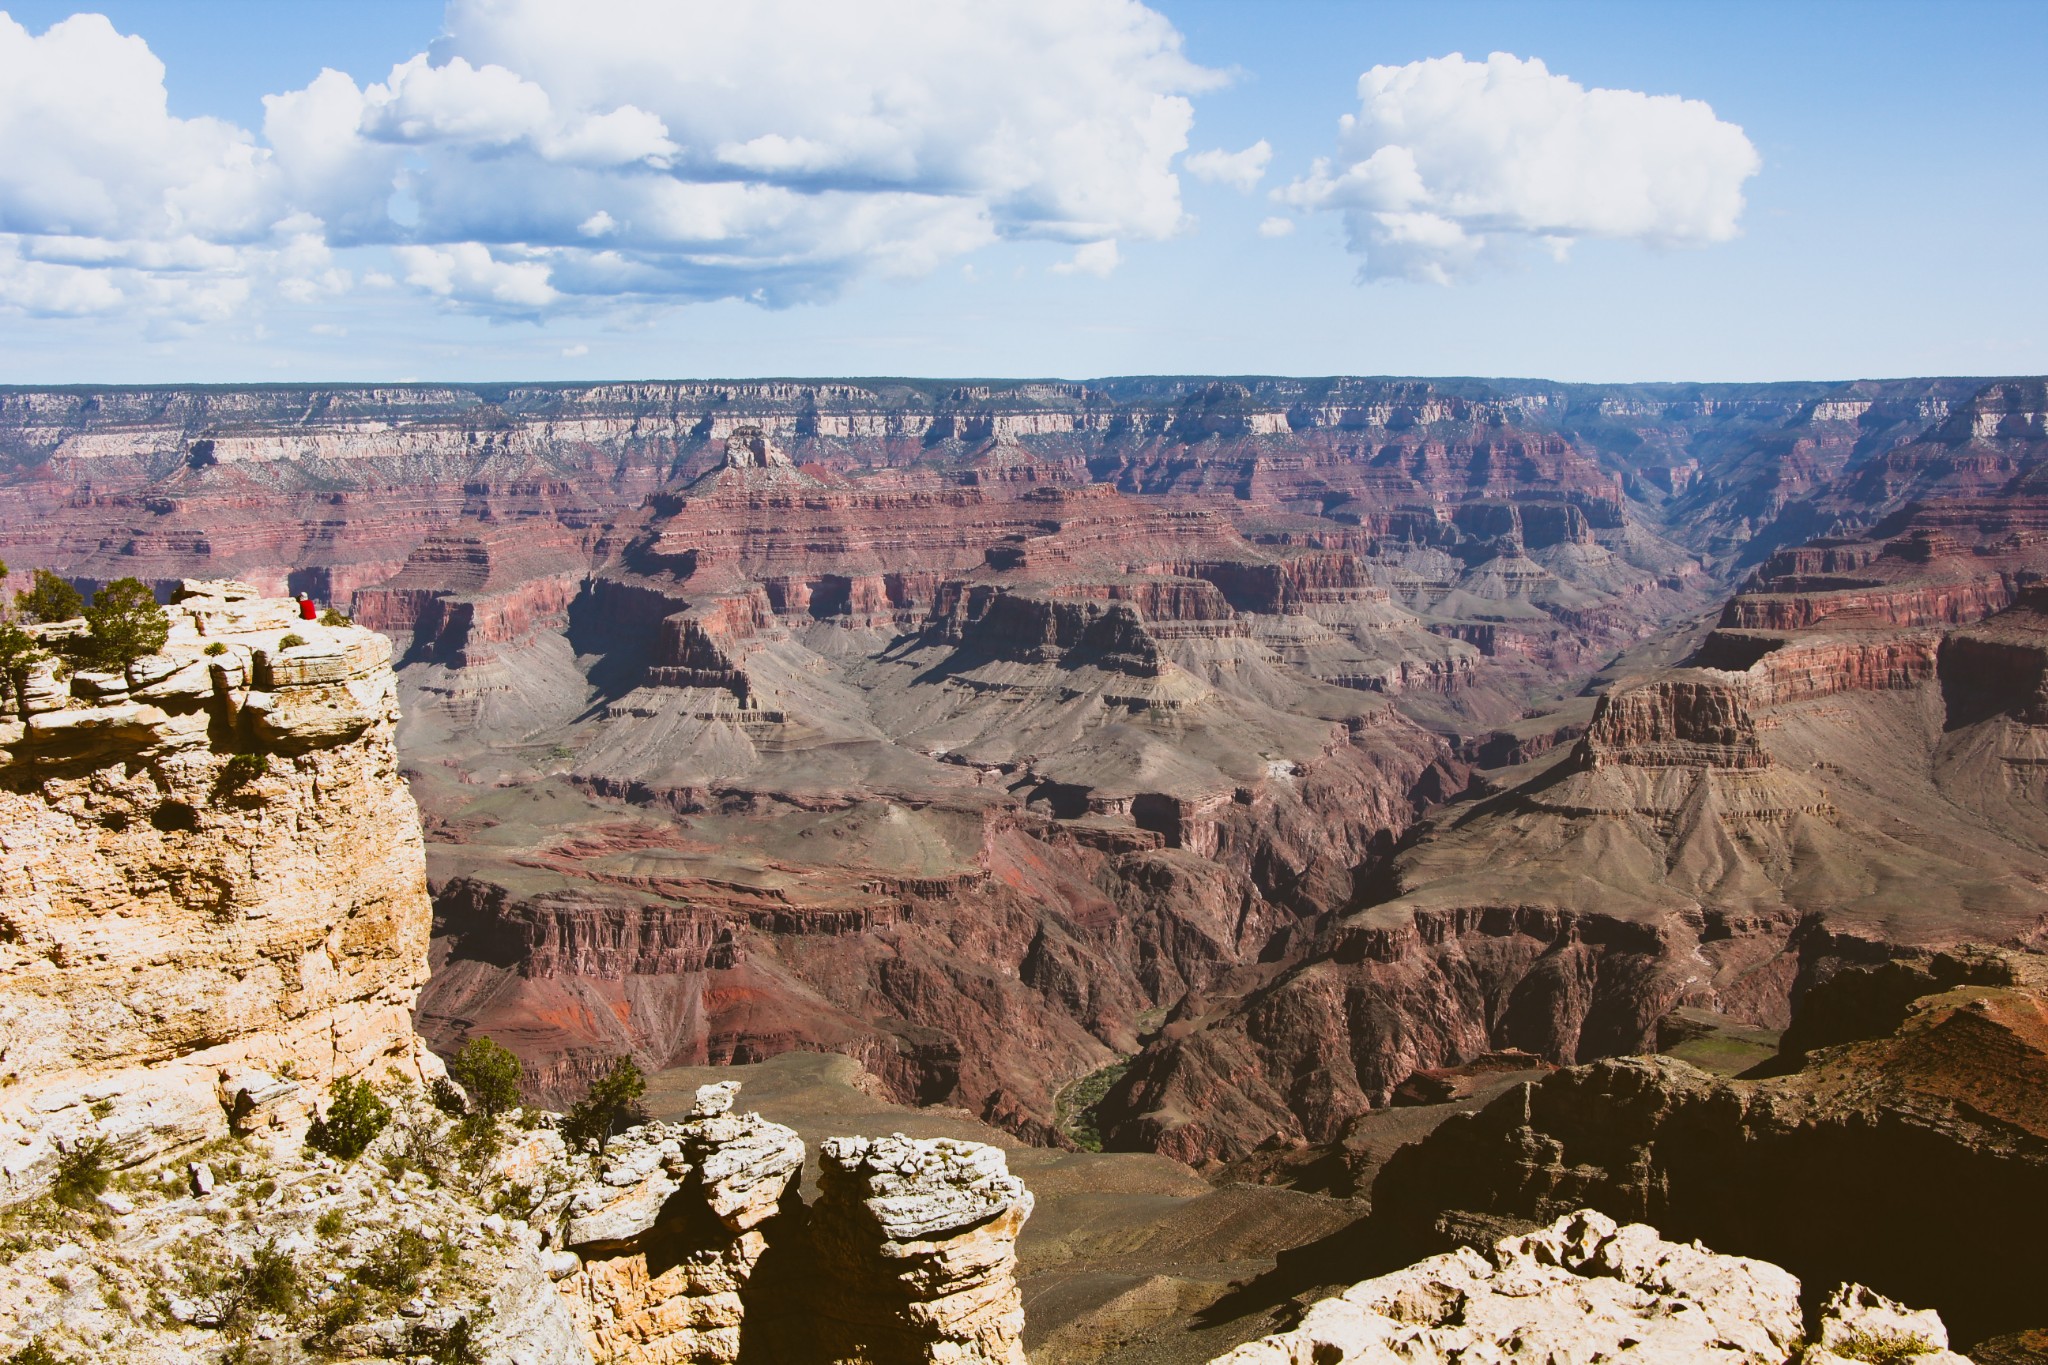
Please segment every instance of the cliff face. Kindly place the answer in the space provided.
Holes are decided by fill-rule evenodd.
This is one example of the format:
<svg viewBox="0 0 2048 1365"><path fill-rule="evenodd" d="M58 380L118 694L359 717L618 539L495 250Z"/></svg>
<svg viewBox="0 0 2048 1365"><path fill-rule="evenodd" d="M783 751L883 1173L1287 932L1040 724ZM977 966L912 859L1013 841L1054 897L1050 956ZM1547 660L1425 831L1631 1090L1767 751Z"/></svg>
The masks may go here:
<svg viewBox="0 0 2048 1365"><path fill-rule="evenodd" d="M121 1163L144 1161L237 1130L295 1125L332 1078L388 1068L415 1076L435 1066L411 1031L411 1005L427 974L428 904L416 807L398 772L396 685L385 640L363 629L302 622L292 602L261 599L235 583L187 584L165 650L115 675L83 673L61 683L47 664L15 693L19 718L0 722L0 1039L6 1079L0 1098L5 1198L20 1199L45 1184L60 1149L104 1137ZM307 642L280 650L287 631Z"/></svg>

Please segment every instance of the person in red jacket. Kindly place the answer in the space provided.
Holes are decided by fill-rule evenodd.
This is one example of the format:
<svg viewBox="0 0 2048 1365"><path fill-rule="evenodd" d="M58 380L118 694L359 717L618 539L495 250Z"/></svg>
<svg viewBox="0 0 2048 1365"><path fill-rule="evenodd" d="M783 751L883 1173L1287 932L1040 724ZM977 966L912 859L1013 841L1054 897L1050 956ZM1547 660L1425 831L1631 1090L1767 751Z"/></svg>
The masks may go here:
<svg viewBox="0 0 2048 1365"><path fill-rule="evenodd" d="M316 619L316 609L315 604L307 594L302 593L298 595L299 614L303 620L311 621Z"/></svg>

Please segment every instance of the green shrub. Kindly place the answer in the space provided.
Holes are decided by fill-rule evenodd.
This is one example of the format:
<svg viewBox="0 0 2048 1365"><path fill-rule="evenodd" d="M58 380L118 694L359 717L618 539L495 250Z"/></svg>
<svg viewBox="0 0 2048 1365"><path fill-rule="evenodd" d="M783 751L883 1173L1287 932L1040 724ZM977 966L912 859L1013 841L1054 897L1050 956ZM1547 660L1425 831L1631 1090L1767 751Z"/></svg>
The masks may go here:
<svg viewBox="0 0 2048 1365"><path fill-rule="evenodd" d="M315 1223L316 1234L324 1241L331 1241L339 1237L345 1229L346 1221L341 1210L337 1208L330 1208L320 1214Z"/></svg>
<svg viewBox="0 0 2048 1365"><path fill-rule="evenodd" d="M488 1037L479 1036L464 1044L449 1064L449 1073L466 1091L471 1103L484 1114L494 1117L519 1106L522 1066L517 1056Z"/></svg>
<svg viewBox="0 0 2048 1365"><path fill-rule="evenodd" d="M52 1197L65 1207L82 1210L91 1208L98 1196L106 1191L112 1178L106 1162L108 1143L102 1138L90 1138L79 1142L60 1156L52 1189Z"/></svg>
<svg viewBox="0 0 2048 1365"><path fill-rule="evenodd" d="M457 1157L439 1115L408 1097L393 1117L391 1125L395 1138L386 1142L381 1160L389 1178L396 1181L410 1171L418 1171L436 1186L450 1171Z"/></svg>
<svg viewBox="0 0 2048 1365"><path fill-rule="evenodd" d="M340 1286L319 1312L317 1327L319 1333L329 1338L364 1318L369 1306L370 1292L362 1285L350 1280Z"/></svg>
<svg viewBox="0 0 2048 1365"><path fill-rule="evenodd" d="M0 687L18 699L24 689L29 672L48 656L33 635L12 622L0 622Z"/></svg>
<svg viewBox="0 0 2048 1365"><path fill-rule="evenodd" d="M335 1082L330 1091L332 1097L326 1115L315 1121L309 1130L307 1140L314 1149L346 1161L358 1158L390 1121L391 1110L366 1081L344 1078Z"/></svg>
<svg viewBox="0 0 2048 1365"><path fill-rule="evenodd" d="M219 784L224 790L233 791L247 786L270 772L269 756L262 753L239 753L230 756L224 764L219 777Z"/></svg>
<svg viewBox="0 0 2048 1365"><path fill-rule="evenodd" d="M1902 1365L1918 1356L1932 1353L1937 1349L1931 1340L1919 1333L1890 1334L1859 1330L1850 1333L1833 1346L1834 1353L1848 1359L1865 1362L1869 1365Z"/></svg>
<svg viewBox="0 0 2048 1365"><path fill-rule="evenodd" d="M417 1359L429 1360L435 1365L481 1365L484 1359L470 1315L464 1315L444 1329L416 1323L411 1327L407 1343L407 1351Z"/></svg>
<svg viewBox="0 0 2048 1365"><path fill-rule="evenodd" d="M32 621L45 623L71 620L85 615L85 602L78 590L67 581L47 569L37 569L34 573L31 587L17 592L15 602L17 610Z"/></svg>
<svg viewBox="0 0 2048 1365"><path fill-rule="evenodd" d="M308 644L305 638L294 632L286 634L280 638L277 648L280 652Z"/></svg>
<svg viewBox="0 0 2048 1365"><path fill-rule="evenodd" d="M459 1119L465 1117L468 1111L463 1092L453 1083L445 1077L437 1077L428 1085L428 1099L435 1109L448 1116Z"/></svg>
<svg viewBox="0 0 2048 1365"><path fill-rule="evenodd" d="M274 1235L256 1250L244 1276L249 1300L258 1308L287 1315L298 1307L303 1291L300 1267L291 1253L278 1247L276 1239Z"/></svg>
<svg viewBox="0 0 2048 1365"><path fill-rule="evenodd" d="M645 1077L630 1057L620 1056L593 1083L585 1098L572 1106L561 1122L561 1130L567 1143L573 1148L594 1147L600 1155L607 1148L610 1136L621 1121L637 1110L636 1100L645 1092Z"/></svg>
<svg viewBox="0 0 2048 1365"><path fill-rule="evenodd" d="M3 1365L66 1365L67 1358L60 1356L46 1344L39 1336L7 1357Z"/></svg>
<svg viewBox="0 0 2048 1365"><path fill-rule="evenodd" d="M438 1247L419 1229L402 1227L387 1235L375 1245L354 1272L355 1278L369 1288L394 1295L411 1295L418 1291L422 1274L437 1260Z"/></svg>
<svg viewBox="0 0 2048 1365"><path fill-rule="evenodd" d="M456 1145L464 1164L472 1168L480 1167L500 1150L502 1142L498 1121L480 1111L463 1116L457 1128Z"/></svg>
<svg viewBox="0 0 2048 1365"><path fill-rule="evenodd" d="M340 627L352 625L352 618L332 606L323 611L319 619L321 625L331 627Z"/></svg>
<svg viewBox="0 0 2048 1365"><path fill-rule="evenodd" d="M169 632L169 617L146 584L132 577L115 580L99 590L84 613L91 631L90 653L96 662L107 668L124 668L139 658L161 651Z"/></svg>
<svg viewBox="0 0 2048 1365"><path fill-rule="evenodd" d="M226 644L220 641L212 641L204 648L203 653L210 657L218 657L226 654L228 650Z"/></svg>

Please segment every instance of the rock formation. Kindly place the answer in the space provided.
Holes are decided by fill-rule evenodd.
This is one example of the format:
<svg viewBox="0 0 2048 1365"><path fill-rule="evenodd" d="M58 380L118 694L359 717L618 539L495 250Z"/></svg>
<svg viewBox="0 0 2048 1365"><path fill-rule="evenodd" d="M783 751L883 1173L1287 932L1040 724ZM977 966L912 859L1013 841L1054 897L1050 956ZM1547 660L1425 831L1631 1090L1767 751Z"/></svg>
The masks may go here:
<svg viewBox="0 0 2048 1365"><path fill-rule="evenodd" d="M2039 1325L2028 1266L2009 1255L1995 1228L2048 1211L2048 963L2035 954L1947 954L1841 971L1810 992L1796 1028L1785 1035L1784 1076L1726 1080L1667 1057L1608 1059L1517 1086L1474 1115L1449 1117L1428 1139L1393 1156L1373 1186L1374 1217L1424 1240L1449 1210L1540 1221L1584 1205L1783 1264L1811 1282L1855 1278L1904 1299L1932 1305L1971 1339Z"/></svg>
<svg viewBox="0 0 2048 1365"><path fill-rule="evenodd" d="M312 1102L335 1077L387 1071L419 1077L440 1069L412 1032L410 1009L427 972L428 905L416 806L399 775L393 735L398 709L387 641L364 629L300 621L296 607L232 583L186 583L172 607L168 643L117 673L78 672L63 680L47 660L13 690L17 716L0 723L0 1139L0 1200L18 1200L44 1186L61 1151L102 1139L122 1165L160 1157L236 1131L302 1131Z"/></svg>
<svg viewBox="0 0 2048 1365"><path fill-rule="evenodd" d="M2036 919L2037 693L2020 606L2045 566L2040 383L1936 379L1771 386L1570 386L1537 382L1146 379L1000 385L886 381L52 391L0 394L0 554L80 581L226 574L334 599L398 644L409 778L426 815L439 929L420 1028L443 1050L483 1031L519 1049L541 1099L564 1099L619 1052L649 1068L822 1046L857 1058L901 1100L960 1104L1022 1136L1057 1141L1061 1087L1141 1053L1105 1110L1111 1140L1212 1162L1272 1139L1328 1141L1412 1073L1513 1045L1562 1063L1643 1046L1674 1007L1777 1027L1819 976L1873 946L2027 938ZM1405 844L1418 817L1469 790L1486 797ZM1681 677L1699 615L1749 575ZM1553 769L1472 775L1469 763L1547 762ZM2024 691L1996 705L1974 675Z"/></svg>
<svg viewBox="0 0 2048 1365"><path fill-rule="evenodd" d="M823 1144L819 1201L813 1211L812 1251L824 1279L817 1296L815 1321L829 1365L884 1365L888 1362L956 1362L960 1365L1024 1365L1024 1314L1014 1277L1014 1240L1033 1209L1032 1195L1007 1170L1002 1151L982 1144L945 1139L913 1140L899 1134L885 1139L839 1138Z"/></svg>
<svg viewBox="0 0 2048 1365"><path fill-rule="evenodd" d="M647 1124L614 1140L600 1162L597 1183L579 1186L562 1211L561 1246L582 1262L561 1284L599 1362L639 1365L675 1361L735 1361L754 1358L747 1314L793 1312L795 1287L787 1282L757 1285L754 1275L772 1246L787 1259L795 1254L803 1222L794 1184L806 1152L794 1132L753 1115L730 1113L735 1084L700 1090L697 1113L681 1124ZM778 1238L771 1229L779 1216L784 1233Z"/></svg>
<svg viewBox="0 0 2048 1365"><path fill-rule="evenodd" d="M1363 1283L1310 1307L1299 1328L1239 1347L1212 1365L1430 1365L1472 1360L1632 1361L1694 1365L1769 1365L1850 1359L1965 1365L1952 1351L1938 1315L1911 1312L1856 1285L1844 1285L1821 1308L1819 1334L1809 1343L1803 1330L1799 1280L1774 1265L1664 1240L1649 1225L1616 1223L1599 1212L1580 1209L1535 1232L1501 1239L1483 1254L1462 1248Z"/></svg>
<svg viewBox="0 0 2048 1365"><path fill-rule="evenodd" d="M1103 1104L1112 1140L1200 1161L1239 1159L1272 1133L1328 1144L1411 1073L1512 1046L1561 1064L1655 1049L1660 1020L1689 1008L1755 1028L1784 1029L1815 986L1843 966L1982 942L2037 948L2048 942L2048 814L2040 801L2041 683L2048 633L2037 587L2019 586L2004 611L1949 630L1880 621L1796 631L1715 629L1692 655L1693 666L1616 676L1596 701L1584 735L1568 750L1551 750L1497 793L1445 812L1398 853L1348 912L1331 915L1289 969L1230 1000L1178 1011Z"/></svg>
<svg viewBox="0 0 2048 1365"><path fill-rule="evenodd" d="M348 1163L292 1149L221 1143L200 1160L133 1174L82 1213L48 1208L13 1211L0 1296L0 1348L11 1352L35 1341L59 1361L118 1361L141 1365L207 1365L238 1353L256 1358L457 1359L488 1365L595 1365L534 1231L523 1220L488 1211L468 1171L443 1150L434 1170L422 1169L409 1137L447 1124L415 1097L405 1115L360 1159Z"/></svg>
<svg viewBox="0 0 2048 1365"><path fill-rule="evenodd" d="M1014 1241L1032 1208L1032 1197L1008 1171L1001 1149L969 1141L838 1137L823 1143L818 1200L807 1209L796 1187L806 1146L790 1129L733 1109L737 1083L702 1086L693 1113L680 1123L646 1123L614 1139L592 1169L554 1140L542 1163L554 1191L535 1215L562 1256L559 1283L599 1365L662 1365L677 1361L768 1361L807 1365L936 1365L941 1362L1023 1365L1023 1312L1014 1275Z"/></svg>

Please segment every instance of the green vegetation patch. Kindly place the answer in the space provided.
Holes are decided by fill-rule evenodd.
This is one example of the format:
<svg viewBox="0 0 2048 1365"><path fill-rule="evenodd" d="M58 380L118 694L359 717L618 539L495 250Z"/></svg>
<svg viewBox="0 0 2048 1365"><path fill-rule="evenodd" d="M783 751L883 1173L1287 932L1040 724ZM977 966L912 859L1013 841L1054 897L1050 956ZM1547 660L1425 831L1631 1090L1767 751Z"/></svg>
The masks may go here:
<svg viewBox="0 0 2048 1365"><path fill-rule="evenodd" d="M1098 1109L1104 1098L1129 1069L1130 1061L1126 1058L1110 1064L1077 1080L1061 1090L1055 1100L1056 1127L1082 1150L1097 1152L1102 1150L1102 1139L1098 1125Z"/></svg>

